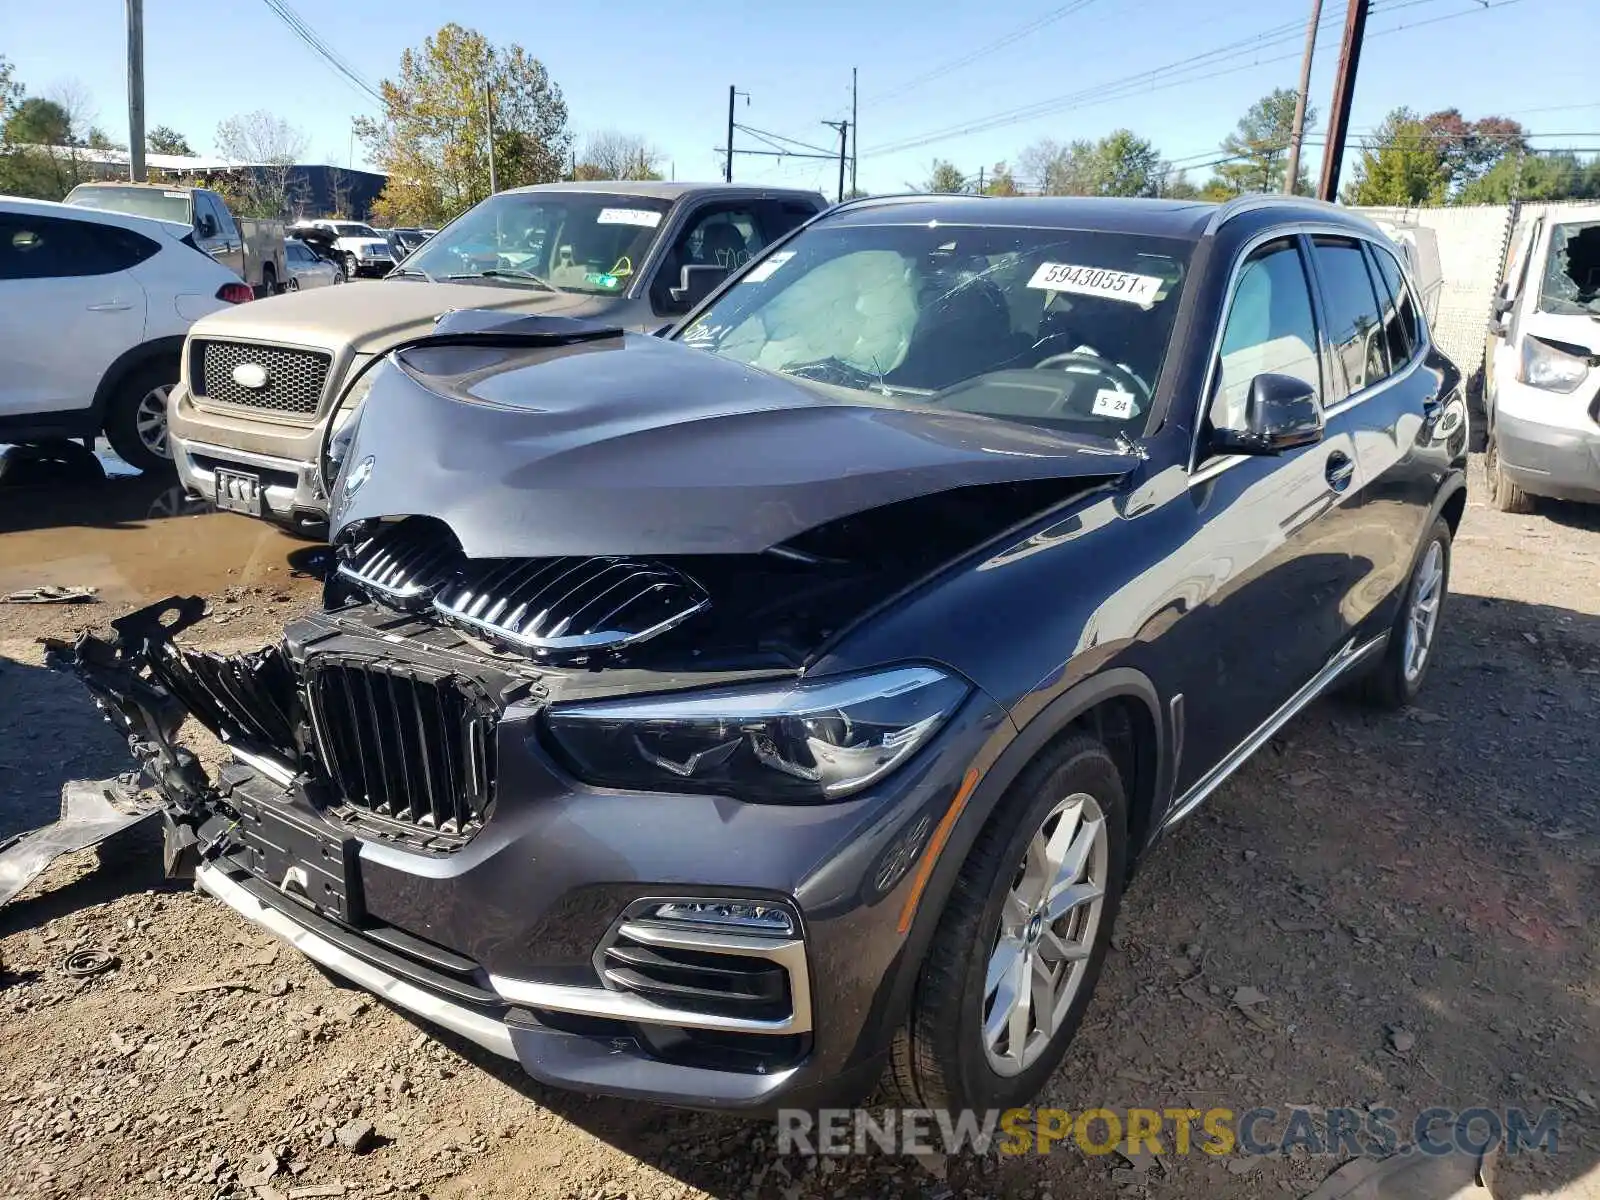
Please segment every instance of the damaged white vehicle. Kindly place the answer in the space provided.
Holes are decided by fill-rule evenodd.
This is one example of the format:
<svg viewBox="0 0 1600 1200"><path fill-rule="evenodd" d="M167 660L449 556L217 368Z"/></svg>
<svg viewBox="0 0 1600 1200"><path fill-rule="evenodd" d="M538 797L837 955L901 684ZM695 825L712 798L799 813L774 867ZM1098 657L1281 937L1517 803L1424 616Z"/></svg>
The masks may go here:
<svg viewBox="0 0 1600 1200"><path fill-rule="evenodd" d="M1486 465L1490 503L1503 512L1530 512L1535 495L1600 504L1600 361L1600 204L1537 216L1519 230L1507 274L1495 304L1485 368L1485 402L1489 423Z"/></svg>

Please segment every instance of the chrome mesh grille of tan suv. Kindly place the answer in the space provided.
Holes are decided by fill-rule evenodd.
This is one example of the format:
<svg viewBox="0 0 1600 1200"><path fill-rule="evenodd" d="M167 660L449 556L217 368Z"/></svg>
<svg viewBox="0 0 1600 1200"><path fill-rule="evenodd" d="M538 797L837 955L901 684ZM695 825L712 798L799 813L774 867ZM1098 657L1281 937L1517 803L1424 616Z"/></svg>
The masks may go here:
<svg viewBox="0 0 1600 1200"><path fill-rule="evenodd" d="M200 340L192 344L190 364L190 381L197 399L269 411L310 420L314 418L319 408L331 361L330 354L309 350L225 341ZM240 368L246 368L243 374L263 378L262 387L249 387L240 382Z"/></svg>

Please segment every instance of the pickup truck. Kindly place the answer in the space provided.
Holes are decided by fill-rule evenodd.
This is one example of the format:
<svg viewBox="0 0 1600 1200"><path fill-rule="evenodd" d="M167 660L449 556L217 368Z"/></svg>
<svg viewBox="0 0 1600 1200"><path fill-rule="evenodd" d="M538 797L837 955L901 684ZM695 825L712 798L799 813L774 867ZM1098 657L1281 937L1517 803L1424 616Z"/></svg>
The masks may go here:
<svg viewBox="0 0 1600 1200"><path fill-rule="evenodd" d="M464 308L591 318L637 331L653 331L677 320L768 245L823 211L828 203L816 192L739 185L606 181L539 185L500 192L472 208L433 236L376 284L303 291L246 306L249 310L215 315L195 324L186 345L182 379L169 404L171 442L179 478L191 490L225 508L269 519L291 528L320 529L329 511L319 469L326 429L371 377L364 365L431 328L443 313Z"/></svg>
<svg viewBox="0 0 1600 1200"><path fill-rule="evenodd" d="M247 282L259 298L282 291L288 279L284 247L284 225L280 221L234 217L220 194L207 188L156 183L93 182L76 185L64 199L67 204L160 219L190 226L196 246Z"/></svg>

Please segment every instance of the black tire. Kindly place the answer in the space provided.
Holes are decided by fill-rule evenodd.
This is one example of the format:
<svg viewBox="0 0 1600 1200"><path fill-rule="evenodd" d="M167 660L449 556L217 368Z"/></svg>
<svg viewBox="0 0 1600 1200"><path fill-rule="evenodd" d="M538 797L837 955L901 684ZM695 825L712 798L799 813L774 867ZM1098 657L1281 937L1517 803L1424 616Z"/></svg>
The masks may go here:
<svg viewBox="0 0 1600 1200"><path fill-rule="evenodd" d="M355 253L346 253L344 256L344 269L347 281L355 280L358 276L359 270L359 263Z"/></svg>
<svg viewBox="0 0 1600 1200"><path fill-rule="evenodd" d="M1486 445L1484 466L1489 503L1496 510L1507 513L1525 515L1534 512L1533 498L1512 480L1505 471L1501 461L1496 440L1491 431Z"/></svg>
<svg viewBox="0 0 1600 1200"><path fill-rule="evenodd" d="M1419 692L1433 661L1438 630L1449 593L1452 535L1449 525L1442 517L1436 519L1420 549L1382 656L1377 663L1360 681L1355 690L1356 698L1371 707L1394 710L1410 705ZM1442 574L1438 584L1437 605L1433 626L1420 668L1413 675L1407 672L1407 632L1418 593L1427 575L1430 551L1435 544L1439 545Z"/></svg>
<svg viewBox="0 0 1600 1200"><path fill-rule="evenodd" d="M277 295L280 291L275 268L270 264L263 264L262 273L261 298Z"/></svg>
<svg viewBox="0 0 1600 1200"><path fill-rule="evenodd" d="M1127 867L1127 801L1117 765L1100 741L1075 733L1055 743L1025 770L996 808L962 867L921 969L908 1020L895 1036L885 1086L896 1102L907 1108L962 1109L1002 1109L1026 1104L1040 1091L1061 1060L1090 1000L1110 941ZM1032 1065L1013 1075L1002 1075L991 1066L982 1039L986 970L1000 930L1002 908L1028 844L1062 798L1087 793L1101 806L1107 837L1106 875L1100 919L1077 991L1048 1045Z"/></svg>
<svg viewBox="0 0 1600 1200"><path fill-rule="evenodd" d="M146 414L141 413L149 397L159 388L169 389L178 382L180 370L178 359L174 358L144 364L125 376L108 402L104 416L104 432L113 449L125 462L147 474L169 473L174 470L169 441L165 436L164 413L160 446L165 453L150 445L140 431L140 422Z"/></svg>
<svg viewBox="0 0 1600 1200"><path fill-rule="evenodd" d="M287 291L292 292L297 292L300 287L298 279L291 275L286 284Z"/></svg>

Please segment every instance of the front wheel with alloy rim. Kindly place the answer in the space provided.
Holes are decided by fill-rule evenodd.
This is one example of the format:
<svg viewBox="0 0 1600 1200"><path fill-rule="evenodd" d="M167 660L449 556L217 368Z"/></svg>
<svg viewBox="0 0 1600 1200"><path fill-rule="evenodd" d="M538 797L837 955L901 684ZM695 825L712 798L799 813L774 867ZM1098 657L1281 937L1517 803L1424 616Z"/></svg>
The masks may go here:
<svg viewBox="0 0 1600 1200"><path fill-rule="evenodd" d="M1532 497L1514 482L1505 471L1496 440L1491 433L1486 447L1484 463L1488 498L1491 506L1498 511L1515 514L1528 514L1533 512Z"/></svg>
<svg viewBox="0 0 1600 1200"><path fill-rule="evenodd" d="M344 257L344 269L347 280L353 280L357 277L359 268L359 262L355 253L347 253Z"/></svg>
<svg viewBox="0 0 1600 1200"><path fill-rule="evenodd" d="M1103 745L1088 735L1072 734L1053 745L1022 774L996 808L962 867L923 964L908 1021L895 1037L887 1084L905 1106L921 1108L1005 1108L1026 1103L1038 1093L1063 1056L1087 1006L1108 947L1126 868L1126 795L1118 767Z"/></svg>
<svg viewBox="0 0 1600 1200"><path fill-rule="evenodd" d="M104 432L113 450L127 463L146 473L162 473L173 469L167 417L168 399L178 377L178 363L152 363L136 370L122 381L108 403L104 420Z"/></svg>
<svg viewBox="0 0 1600 1200"><path fill-rule="evenodd" d="M1440 620L1448 593L1452 537L1448 521L1437 517L1421 548L1381 659L1359 683L1359 696L1376 707L1398 709L1413 702L1432 662Z"/></svg>

